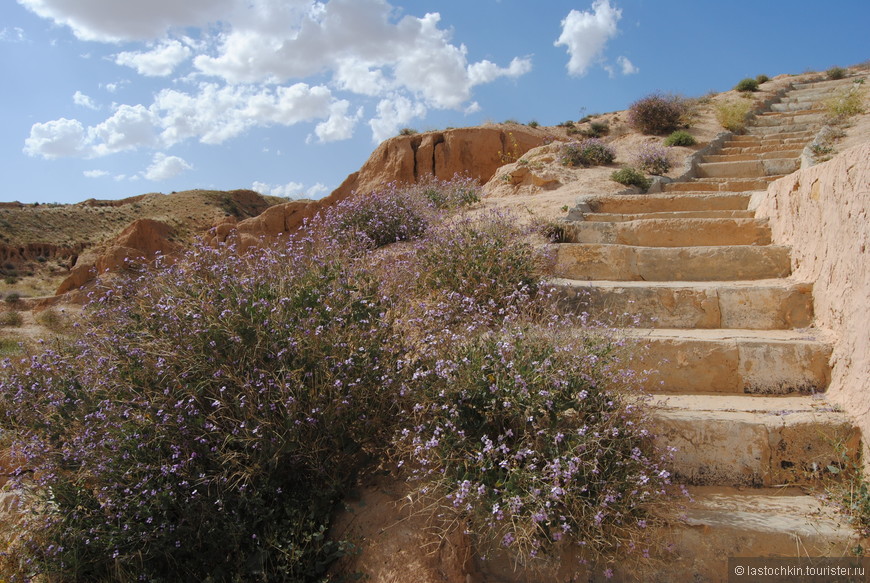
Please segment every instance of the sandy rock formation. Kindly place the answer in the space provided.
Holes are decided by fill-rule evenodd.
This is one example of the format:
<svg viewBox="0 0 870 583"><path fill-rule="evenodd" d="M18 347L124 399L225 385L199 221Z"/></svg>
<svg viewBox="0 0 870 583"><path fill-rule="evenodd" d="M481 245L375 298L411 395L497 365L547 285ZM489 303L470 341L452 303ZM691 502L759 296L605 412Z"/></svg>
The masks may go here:
<svg viewBox="0 0 870 583"><path fill-rule="evenodd" d="M84 246L80 244L71 246L59 245L47 243L30 243L19 245L0 245L0 263L19 263L38 260L39 258L50 259L76 257L82 250Z"/></svg>
<svg viewBox="0 0 870 583"><path fill-rule="evenodd" d="M457 129L395 137L385 141L377 148L359 171L352 174L330 195L317 201L295 201L272 207L259 216L238 223L235 229L240 238L239 245L244 248L254 245L260 238L271 239L294 230L306 219L355 193L367 194L390 182L413 183L423 177L433 175L440 179L450 179L456 174L466 174L484 183L491 179L497 169L507 162L517 159L531 149L542 145L550 136L547 131L521 126L494 126ZM212 242L224 242L233 230L224 223L214 228Z"/></svg>
<svg viewBox="0 0 870 583"><path fill-rule="evenodd" d="M868 332L867 305L870 293L870 186L870 142L849 149L828 162L799 171L774 182L762 196L757 209L757 217L769 217L774 240L792 247L793 279L815 282L813 290L817 326L831 330L837 335L832 356L832 379L828 392L830 400L841 405L853 418L865 436L870 435L870 394L867 383L870 373L870 336Z"/></svg>
<svg viewBox="0 0 870 583"><path fill-rule="evenodd" d="M179 248L171 239L173 232L172 228L162 222L150 219L139 219L126 228L101 254L79 262L72 270L70 274L61 284L57 291L58 295L81 287L95 278L100 274L122 270L130 262L149 262L154 260L157 255L169 255Z"/></svg>

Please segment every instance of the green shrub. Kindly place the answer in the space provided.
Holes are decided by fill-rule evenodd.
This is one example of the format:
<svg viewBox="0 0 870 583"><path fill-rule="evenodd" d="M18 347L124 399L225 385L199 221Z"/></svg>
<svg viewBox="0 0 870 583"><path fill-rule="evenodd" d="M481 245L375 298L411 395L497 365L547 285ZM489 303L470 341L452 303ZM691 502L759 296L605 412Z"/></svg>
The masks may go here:
<svg viewBox="0 0 870 583"><path fill-rule="evenodd" d="M591 138L600 138L610 133L610 126L605 122L599 122L591 121L588 127L580 131L582 134Z"/></svg>
<svg viewBox="0 0 870 583"><path fill-rule="evenodd" d="M20 294L16 292L12 292L6 296L4 301L8 304L12 305L16 305L20 303L21 299Z"/></svg>
<svg viewBox="0 0 870 583"><path fill-rule="evenodd" d="M760 85L765 83L769 81L770 79L767 75L761 74L757 76L756 75L755 81Z"/></svg>
<svg viewBox="0 0 870 583"><path fill-rule="evenodd" d="M540 123L535 120L531 120L527 125L530 127L535 128L539 127Z"/></svg>
<svg viewBox="0 0 870 583"><path fill-rule="evenodd" d="M9 311L0 313L0 327L20 327L23 323L23 316L19 312L15 311Z"/></svg>
<svg viewBox="0 0 870 583"><path fill-rule="evenodd" d="M640 171L635 168L629 167L625 167L612 173L610 179L621 184L628 186L635 186L644 191L648 190L652 183L653 182Z"/></svg>
<svg viewBox="0 0 870 583"><path fill-rule="evenodd" d="M754 92L758 90L759 83L756 79L750 78L744 78L735 86L735 90L742 92Z"/></svg>
<svg viewBox="0 0 870 583"><path fill-rule="evenodd" d="M630 104L628 112L628 122L631 127L644 134L651 135L660 135L669 133L679 128L683 123L686 110L686 101L679 96L654 93Z"/></svg>
<svg viewBox="0 0 870 583"><path fill-rule="evenodd" d="M745 130L752 108L752 103L745 100L730 100L730 101L718 103L715 111L717 120L723 128L735 133L741 133Z"/></svg>
<svg viewBox="0 0 870 583"><path fill-rule="evenodd" d="M415 129L409 127L405 127L400 130L399 133L400 136L410 136L418 134L419 132Z"/></svg>
<svg viewBox="0 0 870 583"><path fill-rule="evenodd" d="M688 132L684 130L677 130L669 135L663 142L665 146L691 146L696 144L695 138Z"/></svg>
<svg viewBox="0 0 870 583"><path fill-rule="evenodd" d="M69 318L63 310L59 311L50 308L37 313L35 317L36 322L42 326L54 332L62 332L66 330L70 327L71 323Z"/></svg>
<svg viewBox="0 0 870 583"><path fill-rule="evenodd" d="M865 104L865 91L862 85L856 84L847 89L841 89L832 96L822 102L828 116L836 121L841 121L853 116L863 113L866 109Z"/></svg>
<svg viewBox="0 0 870 583"><path fill-rule="evenodd" d="M828 79L833 80L838 80L843 79L847 75L848 71L841 67L835 66L830 68L826 72Z"/></svg>
<svg viewBox="0 0 870 583"><path fill-rule="evenodd" d="M615 151L599 139L591 138L579 142L570 142L563 145L560 151L560 161L563 165L570 166L583 166L606 165L612 163L615 159Z"/></svg>

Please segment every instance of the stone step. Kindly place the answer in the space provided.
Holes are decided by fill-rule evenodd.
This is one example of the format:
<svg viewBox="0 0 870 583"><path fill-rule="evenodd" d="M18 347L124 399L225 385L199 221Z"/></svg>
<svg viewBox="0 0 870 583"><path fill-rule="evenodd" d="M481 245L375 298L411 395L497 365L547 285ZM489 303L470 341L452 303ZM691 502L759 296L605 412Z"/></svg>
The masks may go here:
<svg viewBox="0 0 870 583"><path fill-rule="evenodd" d="M659 445L676 448L670 469L678 482L696 485L751 486L809 485L838 475L846 459L857 459L860 437L845 413L836 410L819 396L764 397L721 395L673 395L653 400L653 422Z"/></svg>
<svg viewBox="0 0 870 583"><path fill-rule="evenodd" d="M769 112L758 116L751 123L752 127L766 127L783 126L797 124L820 124L825 121L826 116L822 113L789 113Z"/></svg>
<svg viewBox="0 0 870 583"><path fill-rule="evenodd" d="M806 100L803 101L793 100L788 101L784 100L779 103L775 103L770 106L772 112L795 112L814 111L816 110L815 105L812 101Z"/></svg>
<svg viewBox="0 0 870 583"><path fill-rule="evenodd" d="M797 170L800 165L800 160L796 158L777 158L773 159L723 162L706 162L698 164L698 176L702 178L749 178L788 174Z"/></svg>
<svg viewBox="0 0 870 583"><path fill-rule="evenodd" d="M814 323L812 285L782 279L728 282L702 282L588 281L558 279L553 281L561 310L575 314L588 313L594 320L623 323L627 314L640 325L648 328L781 330L810 327Z"/></svg>
<svg viewBox="0 0 870 583"><path fill-rule="evenodd" d="M760 140L766 143L775 143L779 141L790 139L803 138L812 139L816 133L815 130L805 130L807 131L791 132L786 132L782 134L759 134L755 135L751 134L734 135L729 138L729 141L735 142L752 141L756 141Z"/></svg>
<svg viewBox="0 0 870 583"><path fill-rule="evenodd" d="M770 182L782 177L781 175L775 175L748 179L744 178L711 178L705 177L685 182L676 182L664 184L662 188L663 192L667 193L692 192L740 192L760 190L766 190Z"/></svg>
<svg viewBox="0 0 870 583"><path fill-rule="evenodd" d="M662 212L742 210L746 210L750 201L751 193L728 193L710 194L664 194L591 196L583 199L575 210L581 214L590 212L601 213L639 213ZM570 212L568 219L573 218Z"/></svg>
<svg viewBox="0 0 870 583"><path fill-rule="evenodd" d="M769 127L754 125L750 126L747 131L747 135L760 136L777 136L781 137L784 135L810 132L817 131L821 124L807 123L795 123L793 124L783 124Z"/></svg>
<svg viewBox="0 0 870 583"><path fill-rule="evenodd" d="M789 248L775 245L759 246L742 245L697 247L645 247L610 244L567 243L550 246L553 254L552 275L560 278L583 280L641 281L733 281L767 279L785 277L791 273Z"/></svg>
<svg viewBox="0 0 870 583"><path fill-rule="evenodd" d="M784 153L801 152L809 140L800 139L792 142L772 145L742 146L734 146L724 147L719 151L718 155L740 155L747 154L759 156L774 157L778 157L779 154Z"/></svg>
<svg viewBox="0 0 870 583"><path fill-rule="evenodd" d="M768 245L771 241L770 229L766 219L653 219L607 223L608 222L570 222L565 224L565 243L592 243L655 247L715 246L728 245Z"/></svg>
<svg viewBox="0 0 870 583"><path fill-rule="evenodd" d="M698 393L760 394L769 395L798 393L807 394L826 391L830 378L831 340L828 333L815 329L791 330L684 329L626 328L622 332L627 339L635 339L639 341L632 354L631 367L638 371L650 371L646 385L652 392L681 394Z"/></svg>
<svg viewBox="0 0 870 583"><path fill-rule="evenodd" d="M744 579L748 582L765 581L764 577L749 576L747 566L776 568L778 556L790 562L795 557L855 557L855 549L867 544L849 524L848 518L833 506L795 486L774 488L743 488L724 486L686 486L687 497L675 501L676 507L666 524L653 534L660 549L653 552L651 561L624 559L584 567L567 544L562 559L576 576L554 578L552 573L531 574L526 570L515 568L510 561L477 560L485 581L508 583L552 583L556 581L609 581L601 574L606 567L611 568L613 582L678 583L731 583ZM728 573L738 565L734 558L751 558L766 557L761 561L739 563L746 570L743 577ZM770 581L805 581L810 579L769 576ZM860 559L850 559L860 569L864 564ZM835 581L830 577L818 580Z"/></svg>
<svg viewBox="0 0 870 583"><path fill-rule="evenodd" d="M615 222L641 220L656 219L678 219L701 218L754 218L755 211L745 210L698 210L693 211L654 212L640 213L596 213L594 212L584 213L581 218L575 219L590 222Z"/></svg>
<svg viewBox="0 0 870 583"><path fill-rule="evenodd" d="M776 159L799 158L802 153L802 149L777 149L772 151L753 153L740 152L738 153L721 153L702 157L702 162L708 163L713 162L726 162L747 161Z"/></svg>

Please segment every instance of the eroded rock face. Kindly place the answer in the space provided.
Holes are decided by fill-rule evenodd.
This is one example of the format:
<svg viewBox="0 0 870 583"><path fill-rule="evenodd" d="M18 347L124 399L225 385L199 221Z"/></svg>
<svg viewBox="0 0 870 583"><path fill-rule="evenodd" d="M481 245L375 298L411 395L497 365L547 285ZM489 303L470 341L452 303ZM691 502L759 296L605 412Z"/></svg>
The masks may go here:
<svg viewBox="0 0 870 583"><path fill-rule="evenodd" d="M320 211L354 194L368 194L391 182L411 184L424 177L433 176L443 180L451 179L455 174L464 174L475 178L482 184L487 182L504 163L517 159L531 149L544 143L548 135L546 131L529 128L496 126L458 129L395 137L385 141L377 148L359 171L352 174L331 195L316 201L294 201L272 207L256 217L242 221L233 226L225 224L218 225L213 231L212 243L224 242L235 229L239 237L239 247L243 249L258 244L259 239L270 240L293 231Z"/></svg>
<svg viewBox="0 0 870 583"><path fill-rule="evenodd" d="M59 295L81 287L92 280L98 275L123 269L128 262L151 262L159 255L170 255L179 249L171 240L173 232L171 227L159 221L148 219L139 219L126 228L103 252L90 260L80 261L72 270L70 274L61 284L56 293Z"/></svg>
<svg viewBox="0 0 870 583"><path fill-rule="evenodd" d="M82 250L84 245L63 246L45 243L29 243L21 245L0 245L0 263L8 263L18 264L24 262L37 260L41 258L47 259L68 258L75 258Z"/></svg>
<svg viewBox="0 0 870 583"><path fill-rule="evenodd" d="M793 279L813 282L816 326L832 330L837 335L831 360L833 366L829 397L853 417L865 437L870 435L870 420L865 413L870 407L870 393L867 380L870 376L870 340L867 303L870 296L870 228L868 222L870 211L870 144L866 143L849 149L827 162L802 170L778 180L770 186L758 205L757 217L769 217L774 242L792 246Z"/></svg>

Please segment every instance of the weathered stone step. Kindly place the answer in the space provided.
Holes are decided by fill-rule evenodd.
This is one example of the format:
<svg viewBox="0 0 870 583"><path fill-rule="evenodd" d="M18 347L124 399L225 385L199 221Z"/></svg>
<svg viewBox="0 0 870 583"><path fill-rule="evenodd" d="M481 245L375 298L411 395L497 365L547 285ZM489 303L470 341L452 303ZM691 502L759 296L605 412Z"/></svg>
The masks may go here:
<svg viewBox="0 0 870 583"><path fill-rule="evenodd" d="M732 281L766 279L784 277L790 274L791 268L788 247L771 245L763 246L657 247L641 247L611 244L595 244L570 243L550 246L554 254L551 274L556 277L581 280L648 281Z"/></svg>
<svg viewBox="0 0 870 583"><path fill-rule="evenodd" d="M775 126L779 127L797 124L819 124L825 121L825 115L822 113L791 113L769 112L758 116L750 123L754 127L771 127Z"/></svg>
<svg viewBox="0 0 870 583"><path fill-rule="evenodd" d="M703 178L749 178L778 175L783 175L791 173L798 169L800 165L800 160L796 158L777 158L773 159L721 162L706 162L698 164L698 177Z"/></svg>
<svg viewBox="0 0 870 583"><path fill-rule="evenodd" d="M736 178L710 178L706 177L684 182L676 182L664 184L662 188L663 192L667 193L692 192L741 192L767 189L770 182L783 176L780 175L762 177L746 179Z"/></svg>
<svg viewBox="0 0 870 583"><path fill-rule="evenodd" d="M718 155L750 155L770 157L778 157L782 153L786 153L790 154L796 151L800 152L810 140L801 139L786 143L773 145L744 146L731 146L720 149Z"/></svg>
<svg viewBox="0 0 870 583"><path fill-rule="evenodd" d="M653 219L607 223L603 222L570 222L565 224L565 243L593 243L656 247L717 246L726 245L768 245L771 241L770 229L766 219Z"/></svg>
<svg viewBox="0 0 870 583"><path fill-rule="evenodd" d="M783 124L769 127L754 125L750 126L747 131L749 135L753 135L758 136L763 135L768 136L773 135L780 136L784 134L789 134L802 133L815 131L821 124L807 123L795 123L793 124Z"/></svg>
<svg viewBox="0 0 870 583"><path fill-rule="evenodd" d="M813 393L826 391L830 378L830 366L831 345L829 335L816 329L793 330L677 329L626 329L622 332L628 337L638 339L643 349L637 348L630 364L636 371L651 371L646 385L654 392L686 394L691 393L771 394Z"/></svg>
<svg viewBox="0 0 870 583"><path fill-rule="evenodd" d="M652 583L693 582L720 583L741 580L736 576L729 577L728 557L852 557L856 548L863 542L844 516L835 508L795 487L777 488L742 489L723 487L688 487L692 499L677 522L661 537L673 546L672 553L667 553L638 579L638 568L622 563L619 568L625 570L623 581L643 580ZM747 581L760 581L764 579L746 576ZM772 559L766 566L776 567Z"/></svg>
<svg viewBox="0 0 870 583"><path fill-rule="evenodd" d="M835 410L823 399L812 397L763 397L716 395L673 395L653 400L653 416L657 439L661 445L676 448L671 468L678 481L696 485L748 486L773 486L817 483L823 477L837 475L848 454L849 459L857 459L860 437L845 413ZM828 470L829 465L837 469L832 472Z"/></svg>
<svg viewBox="0 0 870 583"><path fill-rule="evenodd" d="M799 158L802 153L802 149L776 149L776 150L754 153L747 153L743 152L735 153L726 153L722 150L720 154L709 155L703 156L702 161L706 163L717 162L725 162L748 161L778 159Z"/></svg>
<svg viewBox="0 0 870 583"><path fill-rule="evenodd" d="M569 213L568 219L573 220L574 214L579 213L581 217L585 213L593 212L610 213L638 213L692 211L725 210L746 210L750 201L751 193L733 193L729 192L712 194L666 194L591 196L583 199L573 211Z"/></svg>
<svg viewBox="0 0 870 583"><path fill-rule="evenodd" d="M678 219L701 218L754 218L755 211L745 210L697 210L694 211L652 212L644 213L604 213L592 212L584 213L581 218L576 218L573 220L581 220L591 222L614 222L655 219Z"/></svg>
<svg viewBox="0 0 870 583"><path fill-rule="evenodd" d="M782 279L732 282L710 282L688 283L683 282L609 281L585 281L558 279L552 281L559 298L560 309L573 313L587 313L595 320L624 323L623 315L628 314L642 326L650 328L779 330L810 327L813 322L813 308L812 285Z"/></svg>
<svg viewBox="0 0 870 583"><path fill-rule="evenodd" d="M775 103L770 106L772 112L793 112L812 111L816 111L815 104L810 100L805 100L801 101L797 100L789 100L785 99L779 103Z"/></svg>
<svg viewBox="0 0 870 583"><path fill-rule="evenodd" d="M734 135L729 138L730 142L760 141L770 144L789 139L803 138L812 139L815 134L815 130L806 130L808 131L790 132L786 132L782 134L774 134L756 135L750 134Z"/></svg>

